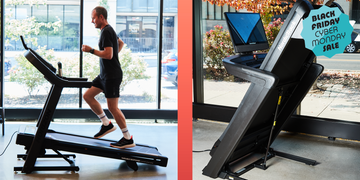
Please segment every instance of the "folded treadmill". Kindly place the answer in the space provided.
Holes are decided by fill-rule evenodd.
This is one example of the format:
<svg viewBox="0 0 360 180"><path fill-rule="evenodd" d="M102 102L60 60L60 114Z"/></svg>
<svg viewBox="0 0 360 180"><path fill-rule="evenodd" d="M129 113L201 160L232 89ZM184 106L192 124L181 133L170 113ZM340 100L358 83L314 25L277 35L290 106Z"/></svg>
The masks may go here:
<svg viewBox="0 0 360 180"><path fill-rule="evenodd" d="M224 65L228 73L251 82L251 84L249 88L226 129L218 140L214 144L210 153L211 158L207 165L203 170L204 175L214 178L220 177L226 179L241 179L241 175L255 167L266 169L266 161L275 156L279 156L302 162L309 165L314 165L319 164L314 160L305 158L277 151L269 147L273 142L281 130L284 123L291 116L323 70L323 66L313 63L316 57L312 51L306 48L304 41L300 35L302 28L302 20L306 18L314 7L307 0L298 0L294 5L284 23L278 35L259 69L258 69L234 62L228 58L223 60Z"/></svg>
<svg viewBox="0 0 360 180"><path fill-rule="evenodd" d="M61 74L56 74L56 70L53 66L34 51L26 46L25 41L21 35L21 39L24 47L27 50L24 55L28 61L37 68L52 85L51 89L48 96L45 104L42 110L37 123L35 133L27 132L18 132L17 137L16 144L25 146L26 154L18 154L18 158L22 158L26 161L22 167L14 167L14 171L20 171L23 173L30 173L33 171L54 171L58 170L75 171L79 171L79 167L74 164L73 158L75 158L75 154L63 154L59 151L65 151L110 158L125 160L130 168L136 171L138 169L137 162L144 163L166 167L167 165L168 158L160 154L156 147L138 144L132 148L122 149L111 147L110 143L117 141L102 139L97 139L90 137L58 132L48 129L51 122L63 88L67 87L82 88L91 88L92 82L87 81L87 78L70 78L62 77ZM58 166L54 165L50 166L35 166L37 158L62 158L69 163L69 166ZM46 149L54 150L55 154L46 154ZM59 63L59 68L62 66Z"/></svg>

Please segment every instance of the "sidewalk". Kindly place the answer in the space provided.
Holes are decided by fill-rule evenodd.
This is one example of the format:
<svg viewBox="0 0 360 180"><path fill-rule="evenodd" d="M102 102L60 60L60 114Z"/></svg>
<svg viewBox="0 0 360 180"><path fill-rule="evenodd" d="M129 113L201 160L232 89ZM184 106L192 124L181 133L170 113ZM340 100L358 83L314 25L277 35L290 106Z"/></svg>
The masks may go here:
<svg viewBox="0 0 360 180"><path fill-rule="evenodd" d="M359 116L360 112L360 89L351 88L345 87L342 85L327 84L327 89L323 94L313 93L308 93L302 102L301 107L301 114L310 116L323 117L334 119L339 119L347 121L351 121L360 122Z"/></svg>
<svg viewBox="0 0 360 180"><path fill-rule="evenodd" d="M303 100L301 104L301 115L320 117L333 119L337 119L347 121L353 121L360 122L359 116L360 112L360 89L349 88L341 85L326 84L326 91L322 92L318 92L310 91ZM239 82L232 82L204 80L204 102L208 104L220 105L234 107L238 107L248 88L251 83Z"/></svg>

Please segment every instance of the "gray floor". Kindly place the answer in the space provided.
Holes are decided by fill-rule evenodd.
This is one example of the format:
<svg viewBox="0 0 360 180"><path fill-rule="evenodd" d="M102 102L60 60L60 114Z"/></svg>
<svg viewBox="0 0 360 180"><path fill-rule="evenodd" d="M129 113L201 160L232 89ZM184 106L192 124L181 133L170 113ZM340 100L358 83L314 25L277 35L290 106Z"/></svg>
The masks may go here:
<svg viewBox="0 0 360 180"><path fill-rule="evenodd" d="M88 155L76 154L75 164L80 167L80 171L74 173L64 171L34 172L30 174L14 173L13 167L22 165L24 161L16 158L17 154L25 153L23 146L15 145L16 134L4 155L0 157L0 180L10 180L15 179L30 180L34 179L39 180L62 179L70 180L75 179L93 180L108 179L137 180L177 180L177 124L166 125L146 124L128 124L129 130L134 137L135 143L145 144L157 147L161 154L168 157L168 163L167 167L163 167L138 163L139 170L135 172L126 166L125 161L114 159L97 157ZM64 132L88 136L91 136L100 129L99 123L52 123L50 128L60 132ZM26 125L36 125L33 123L6 123L6 132L5 136L0 136L0 154L2 152L9 141L13 132ZM38 160L36 165L42 165L42 163L59 165L63 164L63 160ZM109 139L118 140L122 135L118 128L116 131L105 136L104 138ZM48 152L53 153L50 149Z"/></svg>
<svg viewBox="0 0 360 180"><path fill-rule="evenodd" d="M318 137L301 134L285 132L281 132L271 147L276 150L304 157L318 161L320 164L312 166L279 157L274 157L267 162L268 168L267 170L263 170L255 168L240 177L252 180L257 180L261 179L270 180L317 180L321 179L328 180L360 180L360 142L348 141L342 140L330 141L326 138L322 137ZM193 150L201 150L210 149L214 143L220 136L228 124L209 121L201 121L193 122ZM210 159L209 152L194 153L193 154L193 180L208 180L213 179L206 176L202 175L202 169L206 166Z"/></svg>

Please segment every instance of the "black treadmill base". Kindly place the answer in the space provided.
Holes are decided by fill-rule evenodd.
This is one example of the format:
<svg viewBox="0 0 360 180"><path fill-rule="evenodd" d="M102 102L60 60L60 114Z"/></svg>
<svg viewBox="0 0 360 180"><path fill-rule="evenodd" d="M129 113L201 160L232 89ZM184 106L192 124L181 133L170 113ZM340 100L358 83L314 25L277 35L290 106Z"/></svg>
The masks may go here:
<svg viewBox="0 0 360 180"><path fill-rule="evenodd" d="M264 161L265 156L260 158L258 158L258 160L240 169L236 172L233 172L230 170L221 171L218 177L223 179L242 180L246 180L246 179L239 177L242 175L246 173L254 168L258 168L263 170L267 170L268 167ZM269 152L267 159L268 160L276 156L280 157L299 162L304 163L307 165L311 166L315 166L320 163L314 160L294 155L282 152L276 151L270 147Z"/></svg>
<svg viewBox="0 0 360 180"><path fill-rule="evenodd" d="M277 151L273 151L274 155L277 156L292 160L300 162L307 164L305 165L315 166L319 164L321 164L315 160L310 159L294 155L282 152Z"/></svg>
<svg viewBox="0 0 360 180"><path fill-rule="evenodd" d="M127 160L126 162L129 167L135 171L139 170L138 169L138 166L136 162Z"/></svg>
<svg viewBox="0 0 360 180"><path fill-rule="evenodd" d="M22 173L24 173L28 174L34 171L79 171L79 167L77 166L35 166L31 169L33 170L29 172L23 172L23 167L14 167L14 171L16 172L18 171L22 171Z"/></svg>
<svg viewBox="0 0 360 180"><path fill-rule="evenodd" d="M38 158L61 158L63 157L57 154L44 154L46 155L38 156ZM21 159L26 160L27 154L18 154L17 157L19 159ZM76 158L76 155L74 154L61 154L65 157L68 158L73 157L71 158Z"/></svg>

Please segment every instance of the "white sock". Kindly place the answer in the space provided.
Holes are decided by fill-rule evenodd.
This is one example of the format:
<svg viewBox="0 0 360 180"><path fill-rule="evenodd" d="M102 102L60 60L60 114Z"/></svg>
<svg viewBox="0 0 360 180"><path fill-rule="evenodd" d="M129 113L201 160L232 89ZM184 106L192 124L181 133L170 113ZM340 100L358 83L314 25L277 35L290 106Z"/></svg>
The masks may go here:
<svg viewBox="0 0 360 180"><path fill-rule="evenodd" d="M127 128L125 128L121 129L121 130L123 134L124 138L128 140L131 139L130 133L129 132Z"/></svg>
<svg viewBox="0 0 360 180"><path fill-rule="evenodd" d="M102 122L102 123L104 126L108 126L110 122L110 121L107 117L105 113L103 112L102 114L98 115L97 115Z"/></svg>

